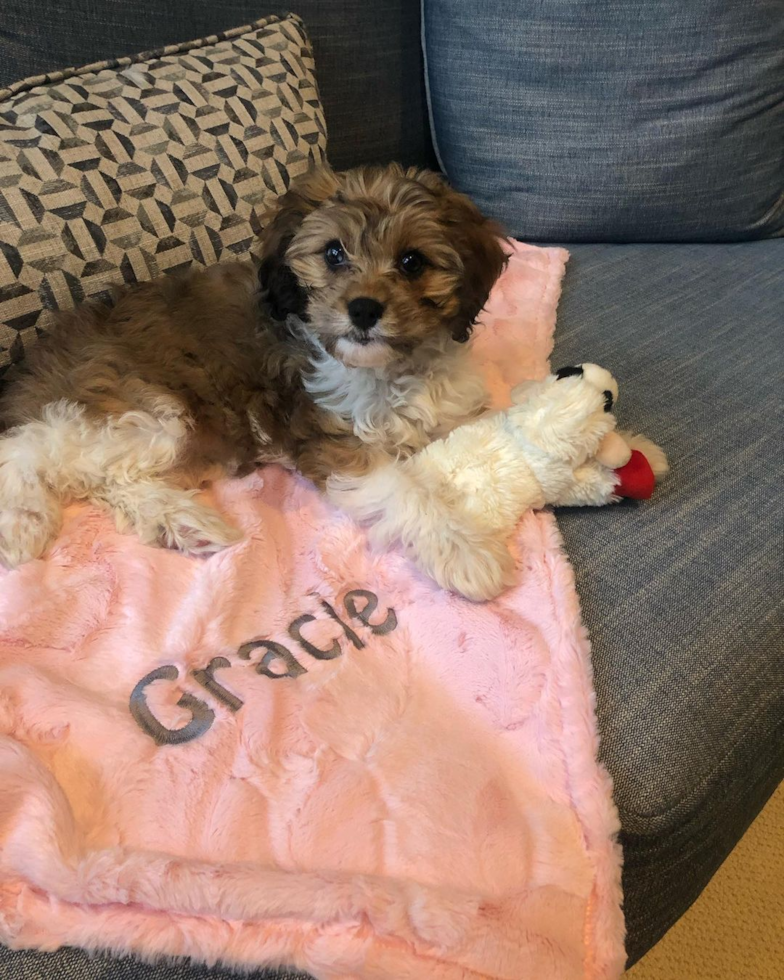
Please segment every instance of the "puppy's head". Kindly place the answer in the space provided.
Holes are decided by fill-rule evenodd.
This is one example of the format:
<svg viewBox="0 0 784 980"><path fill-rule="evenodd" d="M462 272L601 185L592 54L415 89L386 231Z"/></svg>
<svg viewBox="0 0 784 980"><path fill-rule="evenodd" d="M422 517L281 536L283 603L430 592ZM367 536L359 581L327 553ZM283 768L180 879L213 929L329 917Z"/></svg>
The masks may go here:
<svg viewBox="0 0 784 980"><path fill-rule="evenodd" d="M347 365L379 368L412 357L417 352L443 350L445 340L465 342L506 260L496 225L484 218L468 198L451 190L436 174L392 166L385 168L365 168L337 174L323 167L300 178L281 199L261 238L260 282L263 296L271 316L281 320L294 313L327 351Z"/></svg>

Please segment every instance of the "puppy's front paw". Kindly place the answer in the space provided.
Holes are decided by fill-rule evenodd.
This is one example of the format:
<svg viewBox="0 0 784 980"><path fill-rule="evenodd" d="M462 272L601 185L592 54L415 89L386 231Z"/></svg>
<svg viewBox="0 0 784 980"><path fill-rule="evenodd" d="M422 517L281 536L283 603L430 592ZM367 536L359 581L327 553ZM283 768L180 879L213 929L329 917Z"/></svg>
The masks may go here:
<svg viewBox="0 0 784 980"><path fill-rule="evenodd" d="M182 505L165 515L158 529L158 540L163 546L176 549L188 555L205 555L218 552L242 540L242 532L226 523L218 512L188 499Z"/></svg>
<svg viewBox="0 0 784 980"><path fill-rule="evenodd" d="M481 602L494 599L513 583L514 561L506 546L501 545L496 548L481 548L473 551L469 554L456 556L455 560L441 570L441 580L439 584L443 587L457 593L474 602Z"/></svg>
<svg viewBox="0 0 784 980"><path fill-rule="evenodd" d="M238 542L242 537L242 533L225 522L218 512L195 501L191 491L183 491L171 488L147 487L142 486L123 498L121 506L114 506L115 520L120 531L133 530L144 543L179 550L185 554L201 555L214 553Z"/></svg>
<svg viewBox="0 0 784 980"><path fill-rule="evenodd" d="M514 560L503 540L494 536L441 528L434 533L421 535L408 542L406 549L408 556L442 588L459 594L472 601L481 602L495 598L512 583L514 575Z"/></svg>
<svg viewBox="0 0 784 980"><path fill-rule="evenodd" d="M44 506L40 509L18 508L7 508L0 511L0 565L10 569L16 568L22 564L41 557L55 537L60 527L60 519L59 508Z"/></svg>

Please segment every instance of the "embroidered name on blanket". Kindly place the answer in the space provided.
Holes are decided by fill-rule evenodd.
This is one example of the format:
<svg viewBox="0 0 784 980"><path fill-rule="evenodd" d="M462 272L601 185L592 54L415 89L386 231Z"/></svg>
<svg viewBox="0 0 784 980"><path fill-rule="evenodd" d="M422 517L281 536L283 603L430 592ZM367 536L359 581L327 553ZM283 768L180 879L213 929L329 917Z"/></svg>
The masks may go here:
<svg viewBox="0 0 784 980"><path fill-rule="evenodd" d="M216 716L212 706L188 692L183 692L176 705L190 713L192 719L180 728L169 728L156 717L148 702L147 689L154 682L163 680L174 681L179 678L179 669L173 664L158 667L148 673L135 685L129 700L130 713L139 727L159 745L184 743L200 737L211 728ZM295 679L308 671L285 644L270 638L257 637L242 644L235 653L239 659L250 663L257 673L273 680ZM351 589L341 598L346 617L362 625L374 636L385 636L397 628L397 617L393 608L386 608L377 622L371 620L378 607L379 597L369 589ZM215 678L215 673L238 666L224 656L215 656L205 667L192 670L190 675L216 702L236 713L245 703ZM288 635L304 653L318 660L332 660L342 655L343 649L339 640L335 638L328 648L319 647L301 633L305 625L318 621L315 615L304 613L295 618L288 627ZM366 643L336 610L333 604L314 593L325 615L340 626L346 639L358 650L365 649ZM251 660L255 651L265 651L259 660Z"/></svg>

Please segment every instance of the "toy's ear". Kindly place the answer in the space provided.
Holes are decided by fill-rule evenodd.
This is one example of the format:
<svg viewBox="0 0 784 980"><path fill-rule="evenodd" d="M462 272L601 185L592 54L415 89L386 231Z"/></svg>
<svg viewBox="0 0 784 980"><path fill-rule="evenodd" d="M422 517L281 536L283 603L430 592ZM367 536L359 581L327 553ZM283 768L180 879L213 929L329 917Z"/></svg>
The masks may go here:
<svg viewBox="0 0 784 980"><path fill-rule="evenodd" d="M290 313L307 320L307 294L286 260L286 253L305 217L336 192L339 178L326 165L312 170L296 180L267 215L258 250L260 259L258 276L262 302L275 320L284 321Z"/></svg>
<svg viewBox="0 0 784 980"><path fill-rule="evenodd" d="M556 369L555 376L557 380L562 380L569 377L578 376L583 376L583 368L579 365L574 366L567 366Z"/></svg>

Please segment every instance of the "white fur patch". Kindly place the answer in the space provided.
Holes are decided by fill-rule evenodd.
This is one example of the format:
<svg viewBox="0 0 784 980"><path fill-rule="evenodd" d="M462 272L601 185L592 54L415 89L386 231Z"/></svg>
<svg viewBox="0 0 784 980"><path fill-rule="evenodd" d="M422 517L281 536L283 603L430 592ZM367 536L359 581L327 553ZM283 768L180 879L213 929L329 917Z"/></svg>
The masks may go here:
<svg viewBox="0 0 784 980"><path fill-rule="evenodd" d="M355 343L342 336L337 342L336 347L337 358L348 367L382 369L394 358L394 352L387 344L379 340L372 340L365 344Z"/></svg>
<svg viewBox="0 0 784 980"><path fill-rule="evenodd" d="M505 536L482 526L453 507L454 496L443 484L429 485L421 456L380 468L363 478L333 477L328 483L327 494L333 502L360 522L368 524L368 536L374 547L383 548L398 542L406 555L441 587L455 591L475 601L482 601L498 595L511 581L513 561L505 542Z"/></svg>
<svg viewBox="0 0 784 980"><path fill-rule="evenodd" d="M131 527L144 541L178 547L190 553L212 552L237 540L238 534L216 513L192 500L193 492L170 487L161 477L173 468L181 454L191 421L175 403L162 398L155 414L136 410L98 422L87 419L81 406L64 400L45 406L41 419L17 427L0 439L0 562L11 568L40 556L60 529L62 499L89 499L109 505L121 530Z"/></svg>
<svg viewBox="0 0 784 980"><path fill-rule="evenodd" d="M304 381L306 388L320 406L349 422L360 439L369 444L377 444L393 452L398 449L417 450L477 414L485 404L486 394L483 382L461 348L448 339L437 347L421 352L422 361L395 372L392 368L350 367L325 352L314 364L314 373Z"/></svg>
<svg viewBox="0 0 784 980"><path fill-rule="evenodd" d="M501 423L504 416L490 415L467 426L456 428L446 439L433 442L425 451L360 478L332 478L328 483L328 494L335 503L369 527L368 534L374 545L381 548L398 541L409 558L441 585L478 602L497 596L510 581L514 563L505 543L526 506L544 504L538 484L517 445Z"/></svg>

